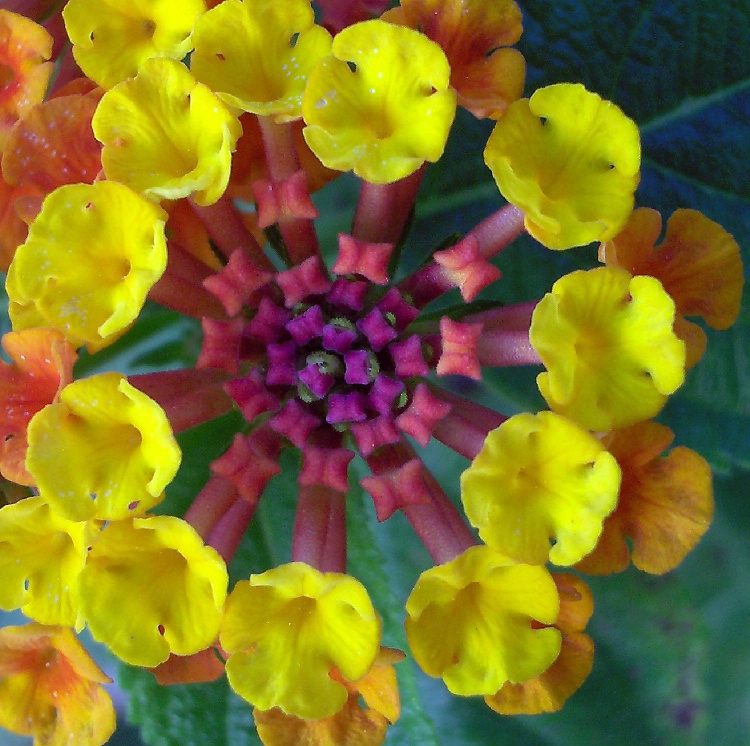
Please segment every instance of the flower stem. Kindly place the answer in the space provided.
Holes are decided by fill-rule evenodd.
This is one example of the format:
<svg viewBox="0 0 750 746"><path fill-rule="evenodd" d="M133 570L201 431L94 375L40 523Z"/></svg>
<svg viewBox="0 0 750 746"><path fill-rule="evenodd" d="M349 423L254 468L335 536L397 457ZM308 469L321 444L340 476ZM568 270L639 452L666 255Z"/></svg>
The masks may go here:
<svg viewBox="0 0 750 746"><path fill-rule="evenodd" d="M346 573L346 532L345 499L344 494L329 487L317 485L300 487L297 509L293 531L292 560L302 562L314 567L322 572Z"/></svg>
<svg viewBox="0 0 750 746"><path fill-rule="evenodd" d="M477 225L468 235L474 236L478 241L481 254L487 259L491 258L509 246L524 230L524 213L518 208L511 204L507 204Z"/></svg>
<svg viewBox="0 0 750 746"><path fill-rule="evenodd" d="M426 167L424 165L413 174L393 183L380 185L363 181L355 214L351 235L358 240L375 243L388 243L395 244L399 241L408 220L416 199Z"/></svg>

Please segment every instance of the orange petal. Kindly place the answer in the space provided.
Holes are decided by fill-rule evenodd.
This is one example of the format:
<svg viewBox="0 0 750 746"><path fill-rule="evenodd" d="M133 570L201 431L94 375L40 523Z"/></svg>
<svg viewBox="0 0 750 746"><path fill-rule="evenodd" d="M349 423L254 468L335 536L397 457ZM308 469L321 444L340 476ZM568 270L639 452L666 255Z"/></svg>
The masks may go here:
<svg viewBox="0 0 750 746"><path fill-rule="evenodd" d="M60 332L51 329L36 328L5 334L1 345L14 363L8 364L0 361L0 410L3 414L0 430L0 472L7 478L20 484L33 485L34 481L24 466L27 448L27 426L31 418L45 406L53 402L59 392L72 378L72 368L76 358L75 350Z"/></svg>
<svg viewBox="0 0 750 746"><path fill-rule="evenodd" d="M35 187L46 194L59 186L81 182L92 183L101 169L101 145L95 140L91 127L91 120L97 105L96 99L90 96L75 94L52 99L33 108L13 129L8 140L2 163L3 175L8 183Z"/></svg>
<svg viewBox="0 0 750 746"><path fill-rule="evenodd" d="M734 238L719 225L695 210L679 209L669 219L664 240L659 246L654 246L661 228L661 217L653 210L641 207L633 213L625 229L617 236L600 247L600 258L608 264L622 267L634 274L645 274L658 278L675 302L678 312L684 316L699 315L713 328L726 329L734 323L738 315L743 283L743 271L739 248Z"/></svg>
<svg viewBox="0 0 750 746"><path fill-rule="evenodd" d="M175 684L198 683L212 682L220 678L224 673L224 663L217 655L214 648L209 648L189 656L182 656L171 654L167 660L151 670L159 684L163 686Z"/></svg>
<svg viewBox="0 0 750 746"><path fill-rule="evenodd" d="M0 176L0 271L7 272L17 247L25 241L28 230L28 225L19 214L16 205L18 200L31 194L36 194L36 190L23 187L14 187L9 184Z"/></svg>
<svg viewBox="0 0 750 746"><path fill-rule="evenodd" d="M658 456L671 442L673 435L669 429L655 422L644 422L609 434L604 442L620 464L623 472L622 488L617 509L605 522L602 538L594 551L576 566L582 571L600 575L624 569L628 564L628 550L626 538L632 542L632 562L641 570L651 573L664 573L676 567L695 545L709 526L713 512L713 497L710 468L703 458L686 447L676 447L665 457Z"/></svg>

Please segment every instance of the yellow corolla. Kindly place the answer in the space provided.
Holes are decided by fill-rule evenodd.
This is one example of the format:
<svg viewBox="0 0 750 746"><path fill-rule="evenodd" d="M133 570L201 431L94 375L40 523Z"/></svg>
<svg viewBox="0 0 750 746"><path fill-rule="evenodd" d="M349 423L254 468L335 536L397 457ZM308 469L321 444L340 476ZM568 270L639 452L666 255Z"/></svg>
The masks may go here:
<svg viewBox="0 0 750 746"><path fill-rule="evenodd" d="M302 96L308 76L315 63L330 52L332 38L326 29L314 24L314 13L309 0L225 0L199 19L193 35L195 50L191 56L191 70L196 79L209 86L226 102L243 110L263 116L271 116L278 122L300 119Z"/></svg>
<svg viewBox="0 0 750 746"><path fill-rule="evenodd" d="M220 638L222 647L230 654L226 667L229 683L236 692L260 710L278 707L286 714L313 720L332 716L344 707L348 698L347 687L329 676L334 666L344 679L351 682L359 680L371 669L380 649L381 622L363 586L355 579L339 573L322 573L306 564L297 562L281 566L237 583L228 600Z"/></svg>
<svg viewBox="0 0 750 746"><path fill-rule="evenodd" d="M632 277L626 270L615 268L599 268L587 271L577 271L560 278L535 308L530 329L530 341L548 370L537 377L538 386L551 409L592 430L607 431L653 417L660 411L666 400L683 382L685 367L685 344L674 334L675 304L657 279L645 276Z"/></svg>
<svg viewBox="0 0 750 746"><path fill-rule="evenodd" d="M180 60L192 49L191 34L195 21L207 9L204 0L94 0L68 0L63 12L66 30L73 45L73 56L86 76L104 88L109 88L126 79L135 75L146 60L153 57L163 57Z"/></svg>
<svg viewBox="0 0 750 746"><path fill-rule="evenodd" d="M225 563L214 549L205 545L195 530L183 520L170 516L155 516L112 522L104 528L92 548L80 577L80 594L81 612L95 639L106 644L116 656L133 665L155 668L172 654L187 656L208 648L216 640L226 597L228 577Z"/></svg>
<svg viewBox="0 0 750 746"><path fill-rule="evenodd" d="M557 629L539 626L552 624L557 620L560 604L557 589L549 572L544 567L519 564L487 546L477 546L469 549L450 562L430 569L422 573L406 603L406 632L410 647L418 664L429 676L442 677L450 692L463 696L495 694L505 682L523 682L540 674L552 664L560 652L561 636Z"/></svg>
<svg viewBox="0 0 750 746"><path fill-rule="evenodd" d="M450 69L446 56L439 46L415 30L374 20L347 27L334 38L331 56L320 61L311 74L303 98L302 113L307 126L303 132L306 142L325 166L342 171L353 170L356 175L375 183L389 183L405 177L417 170L426 161L435 162L442 154L455 113L456 93L450 86Z"/></svg>
<svg viewBox="0 0 750 746"><path fill-rule="evenodd" d="M162 500L164 489L174 478L181 460L181 453L164 412L158 404L133 386L119 373L106 373L77 381L65 387L60 394L59 401L42 409L29 423L26 467L34 478L40 493L61 514L72 520L117 520L141 515Z"/></svg>
<svg viewBox="0 0 750 746"><path fill-rule="evenodd" d="M195 81L183 64L172 60L152 59L145 63L136 77L122 82L106 93L97 107L92 123L94 134L104 146L101 155L102 165L107 178L124 184L152 198L173 200L194 194L195 201L202 206L216 202L226 189L229 179L232 153L242 130L239 120L209 88Z"/></svg>
<svg viewBox="0 0 750 746"><path fill-rule="evenodd" d="M639 181L640 157L640 139L637 126L616 105L585 89L582 85L562 83L539 89L529 98L513 102L496 125L487 143L484 156L500 191L507 200L525 212L525 227L532 236L550 249L565 249L611 238L623 227L633 207L635 190Z"/></svg>
<svg viewBox="0 0 750 746"><path fill-rule="evenodd" d="M512 417L488 434L482 449L461 478L461 497L468 519L479 531L480 538L490 546L522 562L539 565L550 561L558 565L572 565L593 549L602 530L603 520L615 509L620 485L620 470L615 459L596 438L573 422L551 412L524 413Z"/></svg>
<svg viewBox="0 0 750 746"><path fill-rule="evenodd" d="M30 226L27 240L17 250L8 272L6 286L10 301L9 312L15 330L38 326L57 328L73 343L79 345L86 343L90 351L96 351L110 344L125 332L138 316L149 291L166 269L167 253L164 229L167 215L159 206L125 186L115 182L102 181L92 184L73 184L60 187L46 197L39 214Z"/></svg>

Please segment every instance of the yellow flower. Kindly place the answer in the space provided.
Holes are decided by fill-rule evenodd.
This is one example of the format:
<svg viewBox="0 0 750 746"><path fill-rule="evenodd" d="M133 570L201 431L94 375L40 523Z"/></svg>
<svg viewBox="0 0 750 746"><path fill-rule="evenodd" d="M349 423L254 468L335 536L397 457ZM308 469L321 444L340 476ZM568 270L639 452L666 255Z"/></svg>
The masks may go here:
<svg viewBox="0 0 750 746"><path fill-rule="evenodd" d="M574 272L558 280L535 308L529 333L531 342L548 370L537 377L538 386L551 409L592 430L607 431L653 417L660 411L668 395L674 392L684 381L685 345L673 332L675 305L656 278L643 276L633 277L626 271L615 268L599 268L595 270Z"/></svg>
<svg viewBox="0 0 750 746"><path fill-rule="evenodd" d="M442 155L455 112L456 93L449 87L450 69L445 55L438 45L414 30L374 20L347 27L334 38L331 56L322 60L312 72L304 94L302 110L306 125L303 136L313 152L328 167L343 171L350 170L364 179L380 184L396 181L416 171L426 161L435 162Z"/></svg>
<svg viewBox="0 0 750 746"><path fill-rule="evenodd" d="M225 190L229 180L232 153L242 130L239 121L208 87L196 82L182 64L171 60L152 59L145 62L137 76L121 83L105 94L96 110L92 123L95 136L104 144L101 157L106 176L152 198L176 199L195 194L195 201L202 206L216 202Z"/></svg>
<svg viewBox="0 0 750 746"><path fill-rule="evenodd" d="M166 213L156 204L118 183L102 181L92 184L77 184L62 186L47 196L39 214L30 227L28 239L17 250L7 276L6 287L11 302L9 310L15 330L36 326L48 326L61 330L73 344L87 343L89 351L101 349L122 335L136 319L150 289L166 269L167 253L164 232Z"/></svg>
<svg viewBox="0 0 750 746"><path fill-rule="evenodd" d="M581 84L557 84L537 90L530 98L513 102L495 126L486 146L484 157L503 196L524 211L526 231L550 249L563 249L609 239L621 229L633 207L634 193L639 181L640 155L640 140L637 126L614 104L587 90Z"/></svg>
<svg viewBox="0 0 750 746"><path fill-rule="evenodd" d="M100 746L108 741L115 728L115 712L110 697L100 684L112 682L91 658L69 628L30 624L22 627L6 627L0 630L0 725L15 733L34 737L34 746Z"/></svg>
<svg viewBox="0 0 750 746"><path fill-rule="evenodd" d="M83 627L79 614L78 579L85 562L88 548L95 537L98 529L90 523L69 521L52 510L42 497L31 497L0 508L0 607L6 610L20 609L26 616L40 623Z"/></svg>
<svg viewBox="0 0 750 746"><path fill-rule="evenodd" d="M331 669L335 667L343 679L352 682L359 680L370 670L379 651L381 622L363 586L353 578L339 573L323 573L303 563L296 562L278 567L237 583L228 600L220 638L222 647L230 654L226 667L229 683L236 692L260 710L278 707L286 714L313 720L329 717L341 710L348 700L347 686L331 678Z"/></svg>
<svg viewBox="0 0 750 746"><path fill-rule="evenodd" d="M30 422L28 430L29 444L26 465L36 482L40 493L55 509L71 520L116 520L141 515L162 500L165 487L174 477L180 464L181 454L166 416L158 404L133 386L119 373L107 373L71 383L62 390L58 402L43 408Z"/></svg>
<svg viewBox="0 0 750 746"><path fill-rule="evenodd" d="M429 676L442 677L451 693L466 696L495 694L506 681L523 682L540 674L552 664L560 650L560 632L552 627L537 628L555 623L559 610L559 600L555 582L544 567L519 564L486 546L477 546L469 549L450 562L430 569L422 573L406 603L406 631L410 647L417 662Z"/></svg>
<svg viewBox="0 0 750 746"><path fill-rule="evenodd" d="M544 565L548 560L558 565L572 565L593 549L601 532L603 519L615 509L620 483L620 470L615 459L597 439L571 421L551 412L541 412L536 415L526 413L513 416L488 434L482 449L461 478L461 495L466 514L472 524L479 529L480 538L491 547L521 562Z"/></svg>
<svg viewBox="0 0 750 746"><path fill-rule="evenodd" d="M196 79L209 86L226 102L248 112L273 117L278 123L300 118L302 96L309 73L316 62L330 52L331 36L325 29L314 24L314 13L308 0L225 0L199 19L194 30L195 50L191 57L191 70Z"/></svg>
<svg viewBox="0 0 750 746"><path fill-rule="evenodd" d="M229 579L224 562L215 550L205 545L195 530L186 522L171 516L157 516L112 522L103 530L90 552L80 578L80 595L81 611L95 639L106 644L115 655L131 665L154 667L166 660L171 653L183 656L194 654L210 646L217 637Z"/></svg>
<svg viewBox="0 0 750 746"><path fill-rule="evenodd" d="M86 76L104 88L110 88L129 77L135 76L144 62L151 57L163 57L180 60L192 49L191 34L195 21L205 10L204 0L97 0L68 0L63 12L66 30L73 45L73 56Z"/></svg>

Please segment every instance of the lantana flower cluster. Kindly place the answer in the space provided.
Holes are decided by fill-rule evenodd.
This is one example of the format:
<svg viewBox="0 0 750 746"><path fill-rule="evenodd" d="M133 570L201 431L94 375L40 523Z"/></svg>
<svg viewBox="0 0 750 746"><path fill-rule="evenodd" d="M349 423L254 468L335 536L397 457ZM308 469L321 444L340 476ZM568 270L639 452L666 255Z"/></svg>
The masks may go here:
<svg viewBox="0 0 750 746"><path fill-rule="evenodd" d="M651 574L675 568L708 528L713 510L710 468L698 453L672 444L673 432L653 420L705 351L706 334L689 316L724 330L737 318L743 278L738 246L723 228L696 211L682 208L669 217L664 238L660 213L634 204L640 166L640 132L620 108L574 81L541 88L524 97L525 62L515 45L522 33L522 12L513 0L406 0L391 10L380 0L229 0L69 0L60 13L44 2L21 2L0 13L0 246L13 331L2 337L0 463L8 503L0 509L0 608L21 610L32 622L0 631L0 725L46 744L102 745L115 728L106 677L74 638L85 627L125 663L151 669L162 684L227 679L252 708L264 744L380 744L400 712L395 667L407 654L457 696L480 697L499 714L554 712L582 684L592 667L593 643L585 630L594 602L582 575L619 572L631 563ZM497 210L400 279L397 271L423 175L443 154L458 106L495 123L483 157L498 186ZM346 518L355 455L370 469L360 480L381 523L400 510L433 559L405 603L406 652L391 647L365 585L347 573ZM128 334L148 299L202 322L202 348L194 367L143 374L76 375L78 351L94 355ZM229 585L227 569L287 448L301 453L290 561ZM543 297L519 304L473 302L491 283L510 283L491 261L525 232L552 251L599 243L599 267L562 276ZM155 514L182 461L175 435L237 409L245 422L182 517ZM455 376L481 381L483 368L535 365L547 411L507 415L457 393ZM333 247L319 246L313 193L350 170L360 182L351 228ZM434 438L466 458L459 510L418 454ZM432 303L457 288L463 302L435 315Z"/></svg>

